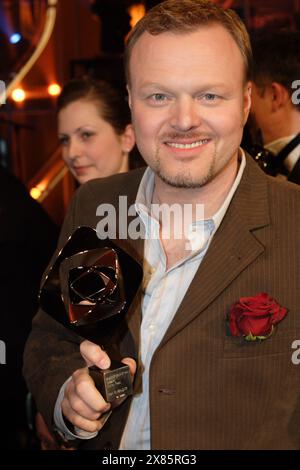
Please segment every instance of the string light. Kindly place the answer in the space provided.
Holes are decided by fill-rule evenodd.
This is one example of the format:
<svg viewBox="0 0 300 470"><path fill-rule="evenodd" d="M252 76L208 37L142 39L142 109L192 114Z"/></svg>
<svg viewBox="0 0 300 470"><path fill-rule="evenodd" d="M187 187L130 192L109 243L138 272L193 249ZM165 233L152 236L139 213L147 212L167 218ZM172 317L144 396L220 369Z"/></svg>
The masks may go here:
<svg viewBox="0 0 300 470"><path fill-rule="evenodd" d="M61 89L60 85L56 83L53 83L48 86L48 93L52 96L57 96L61 93Z"/></svg>
<svg viewBox="0 0 300 470"><path fill-rule="evenodd" d="M33 199L38 200L42 193L42 192L38 187L34 187L30 190L30 194Z"/></svg>
<svg viewBox="0 0 300 470"><path fill-rule="evenodd" d="M12 99L16 102L23 102L25 100L26 96L26 95L25 91L21 88L17 88L13 90L11 95Z"/></svg>
<svg viewBox="0 0 300 470"><path fill-rule="evenodd" d="M38 200L40 197L46 190L49 184L49 182L47 178L45 178L42 180L35 186L30 189L30 194L34 199Z"/></svg>
<svg viewBox="0 0 300 470"><path fill-rule="evenodd" d="M21 35L18 33L14 33L10 36L9 40L11 44L17 44L21 39Z"/></svg>

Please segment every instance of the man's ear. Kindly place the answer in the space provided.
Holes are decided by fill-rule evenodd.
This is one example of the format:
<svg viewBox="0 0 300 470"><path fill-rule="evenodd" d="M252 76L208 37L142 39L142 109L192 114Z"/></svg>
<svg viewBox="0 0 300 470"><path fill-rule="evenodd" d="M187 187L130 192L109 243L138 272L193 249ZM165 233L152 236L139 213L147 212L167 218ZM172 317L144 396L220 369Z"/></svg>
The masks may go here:
<svg viewBox="0 0 300 470"><path fill-rule="evenodd" d="M282 108L290 99L290 97L287 89L281 84L277 82L273 82L270 86L270 90L272 98L271 108L273 112L275 112Z"/></svg>
<svg viewBox="0 0 300 470"><path fill-rule="evenodd" d="M122 146L123 150L125 153L129 153L133 148L135 144L135 136L132 124L128 124L126 127L124 132L121 137L122 139Z"/></svg>
<svg viewBox="0 0 300 470"><path fill-rule="evenodd" d="M131 110L132 108L132 104L131 93L129 85L127 84L126 86L128 94L128 104L130 108Z"/></svg>
<svg viewBox="0 0 300 470"><path fill-rule="evenodd" d="M244 101L243 105L244 117L244 126L246 122L247 121L251 106L251 100L252 86L252 82L248 81L244 88Z"/></svg>

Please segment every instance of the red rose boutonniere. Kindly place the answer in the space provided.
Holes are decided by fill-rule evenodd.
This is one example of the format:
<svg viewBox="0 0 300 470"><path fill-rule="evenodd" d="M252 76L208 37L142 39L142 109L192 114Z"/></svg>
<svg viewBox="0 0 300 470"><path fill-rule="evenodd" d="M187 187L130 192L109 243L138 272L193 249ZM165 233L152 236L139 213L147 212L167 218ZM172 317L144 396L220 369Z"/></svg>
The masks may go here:
<svg viewBox="0 0 300 470"><path fill-rule="evenodd" d="M282 307L271 297L265 293L260 293L251 297L242 297L231 307L228 320L229 324L229 328L232 336L243 337L248 341L263 340L268 338L273 334L275 327L287 314L287 309Z"/></svg>

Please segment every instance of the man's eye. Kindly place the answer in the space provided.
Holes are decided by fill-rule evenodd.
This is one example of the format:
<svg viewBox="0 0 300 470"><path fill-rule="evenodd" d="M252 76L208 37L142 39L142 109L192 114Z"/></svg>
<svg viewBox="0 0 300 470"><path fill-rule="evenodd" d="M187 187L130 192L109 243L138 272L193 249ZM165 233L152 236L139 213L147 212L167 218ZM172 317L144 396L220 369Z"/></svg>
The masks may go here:
<svg viewBox="0 0 300 470"><path fill-rule="evenodd" d="M162 103L166 101L167 100L167 96L164 94L160 93L156 93L152 95L151 94L150 98L153 102L158 103Z"/></svg>
<svg viewBox="0 0 300 470"><path fill-rule="evenodd" d="M207 101L214 101L219 97L216 94L208 93L207 93L202 97Z"/></svg>

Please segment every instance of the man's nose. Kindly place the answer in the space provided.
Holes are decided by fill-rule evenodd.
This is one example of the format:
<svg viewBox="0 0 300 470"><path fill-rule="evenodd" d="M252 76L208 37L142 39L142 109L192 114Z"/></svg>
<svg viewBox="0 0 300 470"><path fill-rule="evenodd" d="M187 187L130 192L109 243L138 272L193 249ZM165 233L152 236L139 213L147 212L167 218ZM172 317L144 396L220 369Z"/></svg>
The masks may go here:
<svg viewBox="0 0 300 470"><path fill-rule="evenodd" d="M186 132L199 126L201 122L200 109L200 105L192 97L186 96L175 101L172 108L171 125L172 128L182 132Z"/></svg>

